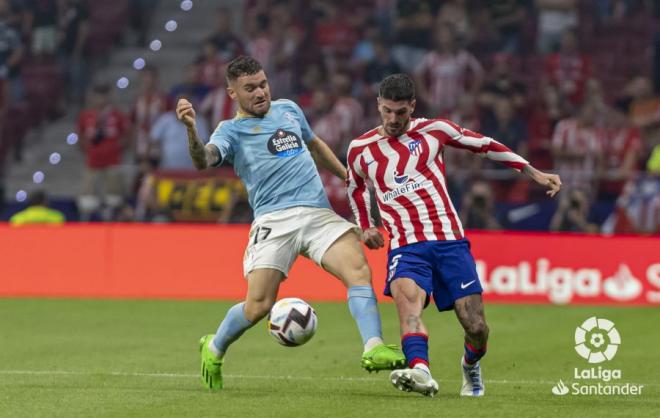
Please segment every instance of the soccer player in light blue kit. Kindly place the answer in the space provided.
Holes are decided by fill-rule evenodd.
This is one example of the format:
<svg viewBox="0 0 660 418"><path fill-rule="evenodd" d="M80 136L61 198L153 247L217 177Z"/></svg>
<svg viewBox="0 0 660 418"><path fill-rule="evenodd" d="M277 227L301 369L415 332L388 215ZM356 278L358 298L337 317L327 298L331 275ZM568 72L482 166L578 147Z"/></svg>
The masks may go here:
<svg viewBox="0 0 660 418"><path fill-rule="evenodd" d="M255 218L251 228L244 260L244 274L248 282L246 300L230 308L215 334L202 337L200 341L202 382L208 388L218 390L223 387L221 368L227 348L247 330L268 314L277 297L279 287L299 253L306 256L339 279L348 289L349 309L358 326L364 346L361 364L368 371L401 368L406 363L403 353L395 347L383 344L380 317L371 281L371 273L360 244L357 226L348 222L332 211L315 164L321 165L343 180L347 179L347 171L326 144L313 133L301 109L293 101L281 99L272 102L267 78L260 64L251 57L242 56L235 59L227 67L228 95L240 105L236 118L221 122L211 136L209 143L205 146L198 136L195 123L195 112L191 103L184 99L177 101L176 115L187 127L190 154L196 168L200 170L220 165L224 161L231 163L246 187Z"/></svg>

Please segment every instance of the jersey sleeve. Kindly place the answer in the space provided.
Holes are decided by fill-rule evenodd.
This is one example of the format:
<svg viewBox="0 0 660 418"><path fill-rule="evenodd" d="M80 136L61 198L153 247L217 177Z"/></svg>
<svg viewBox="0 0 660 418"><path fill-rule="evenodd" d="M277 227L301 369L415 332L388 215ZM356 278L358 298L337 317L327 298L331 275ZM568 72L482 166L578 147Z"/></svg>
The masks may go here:
<svg viewBox="0 0 660 418"><path fill-rule="evenodd" d="M209 143L217 147L220 153L221 158L214 167L221 165L225 160L233 164L234 158L233 137L228 121L221 121L218 125L210 138Z"/></svg>
<svg viewBox="0 0 660 418"><path fill-rule="evenodd" d="M302 138L305 143L308 143L317 136L313 131L308 122L302 110L295 102L291 101L287 101L290 105L294 112L294 114L301 128Z"/></svg>
<svg viewBox="0 0 660 418"><path fill-rule="evenodd" d="M373 227L374 223L371 217L371 203L369 191L367 187L365 169L362 167L363 161L360 150L349 146L347 162L348 162L348 177L346 181L347 186L347 190L350 206L355 217L357 223L363 230Z"/></svg>
<svg viewBox="0 0 660 418"><path fill-rule="evenodd" d="M488 158L503 164L515 170L520 172L529 162L514 152L506 146L492 138L470 130L461 127L449 121L443 120L436 120L435 124L439 124L439 128L445 135L438 136L445 145L461 149L465 149L475 153L479 153L483 154Z"/></svg>

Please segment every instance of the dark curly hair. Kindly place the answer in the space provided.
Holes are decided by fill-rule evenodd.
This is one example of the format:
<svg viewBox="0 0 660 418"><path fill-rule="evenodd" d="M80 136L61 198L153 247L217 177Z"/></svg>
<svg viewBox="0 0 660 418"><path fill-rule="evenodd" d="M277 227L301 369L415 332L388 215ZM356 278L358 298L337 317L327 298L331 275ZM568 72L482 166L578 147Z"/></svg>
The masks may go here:
<svg viewBox="0 0 660 418"><path fill-rule="evenodd" d="M227 68L227 78L229 82L234 81L240 77L246 75L252 75L257 73L263 70L262 66L258 61L251 57L247 56L239 56L230 62Z"/></svg>
<svg viewBox="0 0 660 418"><path fill-rule="evenodd" d="M379 97L389 100L396 101L410 101L415 99L415 86L413 80L407 74L394 74L387 77L381 82L379 92Z"/></svg>

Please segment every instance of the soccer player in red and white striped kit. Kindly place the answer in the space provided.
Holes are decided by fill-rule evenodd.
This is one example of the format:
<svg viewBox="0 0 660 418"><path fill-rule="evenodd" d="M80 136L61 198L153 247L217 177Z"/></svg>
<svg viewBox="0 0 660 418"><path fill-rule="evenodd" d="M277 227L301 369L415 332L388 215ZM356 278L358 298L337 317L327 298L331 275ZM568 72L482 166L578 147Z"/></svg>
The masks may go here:
<svg viewBox="0 0 660 418"><path fill-rule="evenodd" d="M388 275L384 293L394 298L399 316L403 348L409 368L393 371L389 378L397 389L433 396L438 392L438 385L429 371L428 331L422 320L422 312L432 296L439 311L454 310L465 331L464 355L460 357L463 382L460 394L464 396L484 396L484 385L479 361L486 352L489 329L485 320L480 284L470 246L456 211L447 192L442 148L449 146L483 154L529 176L539 184L548 188L547 195L554 196L562 186L559 176L542 172L532 167L526 160L495 140L463 128L447 120L410 117L415 109L415 87L411 77L397 73L384 79L380 86L378 105L382 125L353 140L348 151L348 195L358 225L363 229L365 244L371 249L383 248L385 240L370 218L370 199L366 181L371 181L375 188L381 216L390 238L388 254Z"/></svg>

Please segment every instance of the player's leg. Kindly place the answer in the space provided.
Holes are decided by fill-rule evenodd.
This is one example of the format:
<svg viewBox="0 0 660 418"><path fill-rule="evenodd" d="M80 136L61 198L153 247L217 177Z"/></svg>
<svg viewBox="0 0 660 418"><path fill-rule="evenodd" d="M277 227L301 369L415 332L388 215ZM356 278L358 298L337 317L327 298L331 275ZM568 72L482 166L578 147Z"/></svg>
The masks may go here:
<svg viewBox="0 0 660 418"><path fill-rule="evenodd" d="M219 327L213 339L213 350L218 357L222 357L231 343L235 341L249 328L267 315L276 300L280 284L285 276L280 270L264 268L254 270L248 274L248 289L245 301L235 305L230 308L225 318Z"/></svg>
<svg viewBox="0 0 660 418"><path fill-rule="evenodd" d="M400 325L402 346L408 366L406 369L393 371L390 375L391 382L398 389L404 391L414 391L432 397L438 392L438 383L432 378L429 366L428 343L428 331L422 320L422 313L428 298L426 291L419 286L412 278L400 277L390 282L390 290L396 305L399 317Z"/></svg>
<svg viewBox="0 0 660 418"><path fill-rule="evenodd" d="M364 346L362 361L362 366L369 371L390 369L403 367L405 361L402 353L394 347L385 345L382 338L381 320L376 297L371 282L371 272L357 234L352 230L348 230L331 244L321 258L321 266L327 271L339 279L347 287L349 309L358 327Z"/></svg>
<svg viewBox="0 0 660 418"><path fill-rule="evenodd" d="M465 331L465 344L466 348L465 355L465 361L469 364L474 364L485 355L487 347L487 342L489 333L489 329L485 319L484 308L481 294L473 294L459 299L455 301L454 309L458 319Z"/></svg>
<svg viewBox="0 0 660 418"><path fill-rule="evenodd" d="M230 345L235 341L248 329L266 315L276 300L280 284L296 258L299 250L296 240L295 222L290 221L291 211L284 210L271 213L258 218L252 225L244 259L244 273L248 283L246 300L230 308L215 335L208 335L199 341L202 352L202 379L205 385L213 389L222 389L221 367L225 353Z"/></svg>
<svg viewBox="0 0 660 418"><path fill-rule="evenodd" d="M434 283L434 299L439 311L454 310L458 319L465 331L465 355L461 357L461 370L463 375L462 396L482 396L484 392L484 387L479 359L485 355L488 335L488 329L485 320L481 295L482 289L476 269L476 265L470 250L470 243L466 240L460 240L439 243L434 246L435 266L437 273Z"/></svg>
<svg viewBox="0 0 660 418"><path fill-rule="evenodd" d="M276 300L280 284L284 277L283 273L278 270L265 268L251 271L248 275L248 289L246 300L231 307L219 327L215 335L207 335L200 340L202 381L209 389L221 389L223 385L221 368L225 354L230 345L238 339L246 330L250 328L266 315Z"/></svg>
<svg viewBox="0 0 660 418"><path fill-rule="evenodd" d="M461 358L461 367L463 375L463 383L461 391L461 396L483 396L484 392L484 387L480 364L479 360L486 354L489 329L485 319L482 297L481 294L473 294L461 298L455 301L454 309L458 319L465 331L464 354Z"/></svg>
<svg viewBox="0 0 660 418"><path fill-rule="evenodd" d="M434 246L434 252L438 274L433 286L433 296L439 311L454 310L458 319L465 332L465 355L461 356L461 372L463 376L463 384L460 392L462 396L484 396L484 385L479 361L486 353L486 345L488 338L488 328L484 314L483 304L481 298L482 289L474 259L470 250L470 243L466 240L442 242Z"/></svg>

